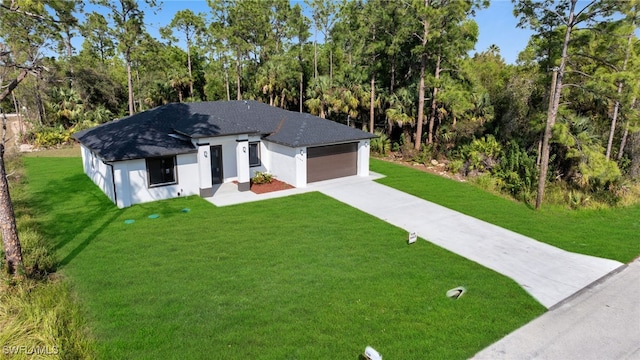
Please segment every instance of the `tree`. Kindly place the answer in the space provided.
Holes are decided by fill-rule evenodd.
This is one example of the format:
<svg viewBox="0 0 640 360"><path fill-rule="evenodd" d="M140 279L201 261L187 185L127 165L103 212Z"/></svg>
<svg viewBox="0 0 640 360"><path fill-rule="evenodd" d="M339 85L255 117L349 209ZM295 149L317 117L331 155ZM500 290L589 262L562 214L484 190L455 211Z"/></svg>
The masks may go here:
<svg viewBox="0 0 640 360"><path fill-rule="evenodd" d="M333 82L333 52L331 35L331 31L339 16L338 6L335 0L305 0L305 2L312 10L312 17L315 29L314 48L314 78L319 77L318 69L317 38L319 30L323 35L325 44L328 44L330 51L330 63L329 80Z"/></svg>
<svg viewBox="0 0 640 360"><path fill-rule="evenodd" d="M531 0L513 0L515 4L514 15L519 17L519 27L528 26L538 33L544 33L549 28L554 28L560 26L564 28L564 38L562 44L562 49L558 65L551 69L553 74L552 78L549 104L545 129L543 135L541 150L539 178L535 209L539 209L542 204L548 171L550 152L550 142L553 130L558 114L564 78L569 57L568 51L572 33L581 23L591 24L598 19L604 22L612 12L612 3L608 1L591 1L581 9L577 9L577 0L563 0L556 3L551 0L546 0L542 2L535 2Z"/></svg>
<svg viewBox="0 0 640 360"><path fill-rule="evenodd" d="M46 47L47 41L52 38L58 21L47 12L43 2L13 1L0 3L0 37L3 41L0 45L0 96L0 103L11 94L29 74L37 75L45 70L44 61L40 50ZM4 111L0 111L1 120L3 125L2 138L0 142L0 228L8 273L19 276L23 270L22 251L17 229L15 215L11 198L4 160L6 135L6 118Z"/></svg>
<svg viewBox="0 0 640 360"><path fill-rule="evenodd" d="M302 9L299 4L295 4L291 11L291 15L288 19L290 25L293 29L294 36L298 39L298 44L296 52L298 60L299 70L299 111L303 113L303 94L304 76L303 53L303 46L309 37L310 36L309 27L309 21L307 17L302 14Z"/></svg>
<svg viewBox="0 0 640 360"><path fill-rule="evenodd" d="M85 39L82 47L96 54L103 63L108 59L115 55L115 46L113 40L112 32L105 18L101 14L94 12L90 12L87 16L85 21L81 27L81 32Z"/></svg>
<svg viewBox="0 0 640 360"><path fill-rule="evenodd" d="M116 1L104 0L91 0L96 4L104 6L111 11L109 15L114 23L114 31L115 37L118 43L118 48L125 60L127 71L128 100L129 106L129 114L133 115L135 112L132 69L132 55L138 44L141 36L144 32L144 13L140 8L138 2L133 0L120 0ZM156 6L156 0L145 0L145 3L152 8Z"/></svg>
<svg viewBox="0 0 640 360"><path fill-rule="evenodd" d="M326 76L320 76L312 80L312 81L307 90L307 95L308 99L305 103L310 110L312 114L316 114L321 118L326 118L328 108L333 103L333 97L331 93L330 79Z"/></svg>
<svg viewBox="0 0 640 360"><path fill-rule="evenodd" d="M188 64L189 88L190 97L193 97L193 79L191 55L191 51L192 41L199 36L204 31L205 27L203 18L203 14L196 15L190 9L177 11L168 27L164 28L164 32L168 37L172 38L172 29L176 29L180 31L184 34L186 43Z"/></svg>

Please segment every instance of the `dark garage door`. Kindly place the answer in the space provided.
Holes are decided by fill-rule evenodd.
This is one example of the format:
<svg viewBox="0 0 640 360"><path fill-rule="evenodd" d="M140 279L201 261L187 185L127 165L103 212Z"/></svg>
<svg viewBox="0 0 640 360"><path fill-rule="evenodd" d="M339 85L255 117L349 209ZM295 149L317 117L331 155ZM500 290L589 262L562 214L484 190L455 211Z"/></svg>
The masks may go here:
<svg viewBox="0 0 640 360"><path fill-rule="evenodd" d="M357 175L357 143L350 143L346 144L342 144L307 148L307 183L354 175Z"/></svg>

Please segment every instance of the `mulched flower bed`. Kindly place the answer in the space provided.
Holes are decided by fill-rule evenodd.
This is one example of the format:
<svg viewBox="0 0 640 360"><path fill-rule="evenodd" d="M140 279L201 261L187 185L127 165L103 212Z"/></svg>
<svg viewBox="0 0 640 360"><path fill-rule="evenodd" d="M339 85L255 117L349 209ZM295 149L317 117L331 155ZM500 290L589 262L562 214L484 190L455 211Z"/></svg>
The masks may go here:
<svg viewBox="0 0 640 360"><path fill-rule="evenodd" d="M293 186L279 180L273 179L270 183L260 184L256 184L252 183L250 189L253 192L257 194L262 194L270 192L283 190L295 188Z"/></svg>

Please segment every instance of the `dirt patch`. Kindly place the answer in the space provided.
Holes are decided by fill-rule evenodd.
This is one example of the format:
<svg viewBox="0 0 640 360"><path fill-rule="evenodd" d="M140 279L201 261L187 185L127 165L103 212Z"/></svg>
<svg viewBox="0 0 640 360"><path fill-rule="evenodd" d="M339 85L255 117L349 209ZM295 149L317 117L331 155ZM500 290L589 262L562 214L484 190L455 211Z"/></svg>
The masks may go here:
<svg viewBox="0 0 640 360"><path fill-rule="evenodd" d="M437 175L446 178L461 182L466 182L467 180L464 176L458 173L453 173L447 170L447 160L436 161L438 160L431 160L429 163L425 164L413 162L414 161L405 160L400 156L396 156L392 154L384 157L376 156L377 159L398 164L401 165Z"/></svg>
<svg viewBox="0 0 640 360"><path fill-rule="evenodd" d="M273 179L271 183L259 184L251 184L250 190L257 194L262 194L270 192L283 190L295 188L293 186L279 180Z"/></svg>

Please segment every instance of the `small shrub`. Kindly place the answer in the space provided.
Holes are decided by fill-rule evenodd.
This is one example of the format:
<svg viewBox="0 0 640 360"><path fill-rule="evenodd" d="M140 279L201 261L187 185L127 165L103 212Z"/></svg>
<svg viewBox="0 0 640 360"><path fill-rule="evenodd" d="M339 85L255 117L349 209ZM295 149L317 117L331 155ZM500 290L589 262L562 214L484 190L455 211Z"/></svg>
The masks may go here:
<svg viewBox="0 0 640 360"><path fill-rule="evenodd" d="M264 184L271 183L273 180L273 175L270 174L265 172L256 172L254 176L251 180L252 183L257 184Z"/></svg>
<svg viewBox="0 0 640 360"><path fill-rule="evenodd" d="M380 131L375 131L376 138L371 139L370 143L372 151L380 155L385 155L389 152L391 148L391 144L390 140L387 135Z"/></svg>
<svg viewBox="0 0 640 360"><path fill-rule="evenodd" d="M567 202L572 209L584 208L588 205L592 198L587 194L581 191L577 190L571 190L567 192Z"/></svg>
<svg viewBox="0 0 640 360"><path fill-rule="evenodd" d="M412 160L414 162L422 164L427 164L433 157L433 147L432 145L428 145L422 144L421 147L420 151L414 154Z"/></svg>
<svg viewBox="0 0 640 360"><path fill-rule="evenodd" d="M502 152L502 148L493 135L487 135L480 139L474 139L471 144L463 146L460 152L465 161L467 169L471 171L479 171L477 172L491 171L493 167L497 164L499 157Z"/></svg>
<svg viewBox="0 0 640 360"><path fill-rule="evenodd" d="M507 146L502 155L499 162L492 171L493 175L501 180L500 187L515 198L529 202L533 195L537 186L538 174L535 157L528 155L525 149L520 148L515 141L511 141Z"/></svg>
<svg viewBox="0 0 640 360"><path fill-rule="evenodd" d="M498 185L499 180L487 173L483 173L474 178L473 177L473 182L479 187L486 191L494 193L499 193L499 183Z"/></svg>
<svg viewBox="0 0 640 360"><path fill-rule="evenodd" d="M447 170L453 173L460 173L464 168L464 161L461 159L456 159L449 162L447 166Z"/></svg>

